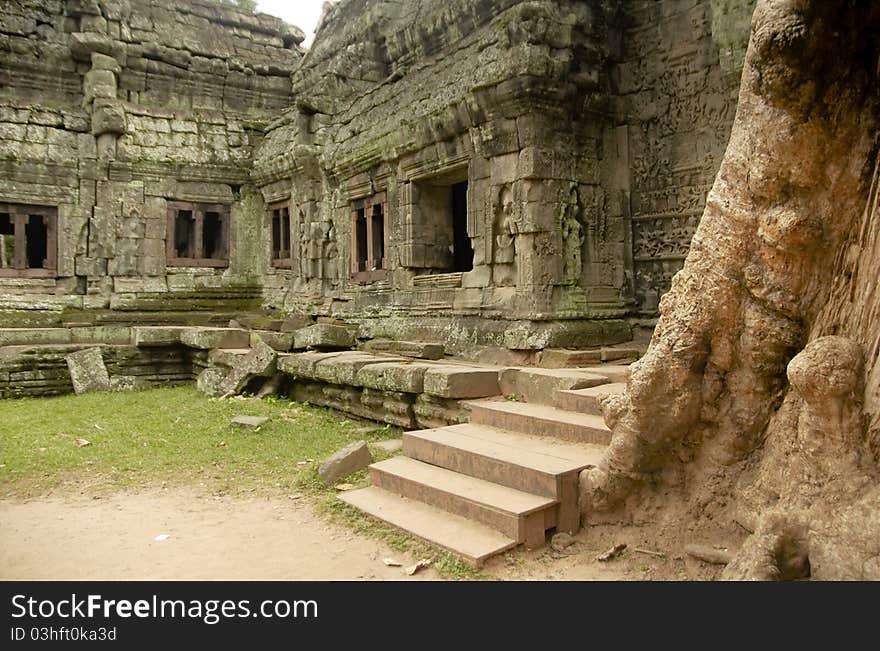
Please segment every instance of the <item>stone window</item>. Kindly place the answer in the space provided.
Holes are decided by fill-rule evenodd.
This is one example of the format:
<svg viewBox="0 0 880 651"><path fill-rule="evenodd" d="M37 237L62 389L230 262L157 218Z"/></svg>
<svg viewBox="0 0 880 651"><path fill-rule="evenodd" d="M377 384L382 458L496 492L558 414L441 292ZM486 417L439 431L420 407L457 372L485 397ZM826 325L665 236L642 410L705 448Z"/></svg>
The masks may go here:
<svg viewBox="0 0 880 651"><path fill-rule="evenodd" d="M203 204L180 202L169 202L167 241L167 256L169 265L178 266L228 267L228 250L229 206L218 204Z"/></svg>
<svg viewBox="0 0 880 651"><path fill-rule="evenodd" d="M272 266L282 268L291 268L292 264L291 241L291 228L289 202L281 202L269 206L271 221Z"/></svg>
<svg viewBox="0 0 880 651"><path fill-rule="evenodd" d="M403 258L405 267L427 270L431 273L467 272L473 269L474 252L469 230L467 169L463 168L411 183L408 211L410 216L406 228L406 239Z"/></svg>
<svg viewBox="0 0 880 651"><path fill-rule="evenodd" d="M55 275L56 256L57 209L53 207L32 205L0 203L0 276L33 277L50 277Z"/></svg>
<svg viewBox="0 0 880 651"><path fill-rule="evenodd" d="M383 279L387 276L387 265L385 256L387 241L387 205L384 192L352 203L351 268L352 278L359 282L370 282Z"/></svg>

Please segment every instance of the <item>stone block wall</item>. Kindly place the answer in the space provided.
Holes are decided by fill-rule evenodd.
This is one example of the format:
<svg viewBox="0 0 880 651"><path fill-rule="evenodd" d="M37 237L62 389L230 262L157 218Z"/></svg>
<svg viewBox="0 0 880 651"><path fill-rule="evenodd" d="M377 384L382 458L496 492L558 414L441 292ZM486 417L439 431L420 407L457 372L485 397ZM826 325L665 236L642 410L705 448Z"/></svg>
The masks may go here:
<svg viewBox="0 0 880 651"><path fill-rule="evenodd" d="M263 210L248 190L250 162L265 125L292 102L290 75L302 56L302 32L271 16L246 14L207 0L156 3L145 0L10 0L0 15L0 203L52 206L57 209L57 256L54 273L38 278L7 272L0 275L0 306L14 322L38 323L37 314L77 311L76 319L88 319L101 310L148 311L235 308L259 305L261 285L259 255ZM228 214L228 262L222 266L188 266L168 260L169 201L221 206Z"/></svg>

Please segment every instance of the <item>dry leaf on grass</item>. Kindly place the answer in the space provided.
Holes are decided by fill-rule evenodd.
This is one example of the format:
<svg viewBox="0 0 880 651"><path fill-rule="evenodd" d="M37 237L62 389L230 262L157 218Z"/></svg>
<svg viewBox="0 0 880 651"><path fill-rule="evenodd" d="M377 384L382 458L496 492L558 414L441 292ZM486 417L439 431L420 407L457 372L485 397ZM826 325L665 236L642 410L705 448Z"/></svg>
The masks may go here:
<svg viewBox="0 0 880 651"><path fill-rule="evenodd" d="M347 483L342 483L344 484L339 484L335 486L335 489L339 491L348 491L353 489L355 485Z"/></svg>
<svg viewBox="0 0 880 651"><path fill-rule="evenodd" d="M618 557L626 550L627 546L624 542L613 547L597 557L597 560L601 562L606 562L614 559Z"/></svg>
<svg viewBox="0 0 880 651"><path fill-rule="evenodd" d="M412 576L420 570L429 567L432 561L428 559L423 559L412 565L404 569L407 575Z"/></svg>
<svg viewBox="0 0 880 651"><path fill-rule="evenodd" d="M91 442L85 439L81 438L75 438L74 440L74 444L78 447L83 447L91 445Z"/></svg>

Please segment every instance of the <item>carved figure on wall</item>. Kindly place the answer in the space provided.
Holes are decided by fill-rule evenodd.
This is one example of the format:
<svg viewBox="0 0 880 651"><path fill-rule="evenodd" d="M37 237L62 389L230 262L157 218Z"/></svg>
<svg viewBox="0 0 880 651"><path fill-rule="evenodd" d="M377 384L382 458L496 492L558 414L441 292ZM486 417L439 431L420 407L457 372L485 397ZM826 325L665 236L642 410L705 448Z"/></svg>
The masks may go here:
<svg viewBox="0 0 880 651"><path fill-rule="evenodd" d="M581 223L581 208L576 187L572 187L569 202L565 203L562 208L561 222L564 254L563 263L563 283L568 285L577 284L580 278L582 270L582 252L585 239L584 229Z"/></svg>
<svg viewBox="0 0 880 651"><path fill-rule="evenodd" d="M493 269L493 283L497 286L510 286L515 285L516 271L516 239L518 231L515 219L513 195L509 183L501 187L494 211L493 230L494 234Z"/></svg>

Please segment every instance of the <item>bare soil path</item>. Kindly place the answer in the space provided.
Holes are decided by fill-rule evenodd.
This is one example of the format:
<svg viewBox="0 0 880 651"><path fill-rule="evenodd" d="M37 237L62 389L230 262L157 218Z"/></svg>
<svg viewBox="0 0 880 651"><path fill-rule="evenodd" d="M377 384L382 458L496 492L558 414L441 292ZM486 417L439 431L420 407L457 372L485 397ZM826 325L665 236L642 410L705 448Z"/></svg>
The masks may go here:
<svg viewBox="0 0 880 651"><path fill-rule="evenodd" d="M118 493L97 498L86 495L57 495L28 499L0 499L0 580L436 580L442 578L431 567L408 577L402 567L387 567L382 560L391 557L406 566L420 560L406 553L395 551L379 540L358 534L317 514L307 498L215 496L189 488L171 488L147 493ZM557 554L547 548L534 552L515 552L490 561L483 570L490 578L509 580L611 580L648 578L624 564L595 563L592 552ZM161 542L155 537L167 535Z"/></svg>

